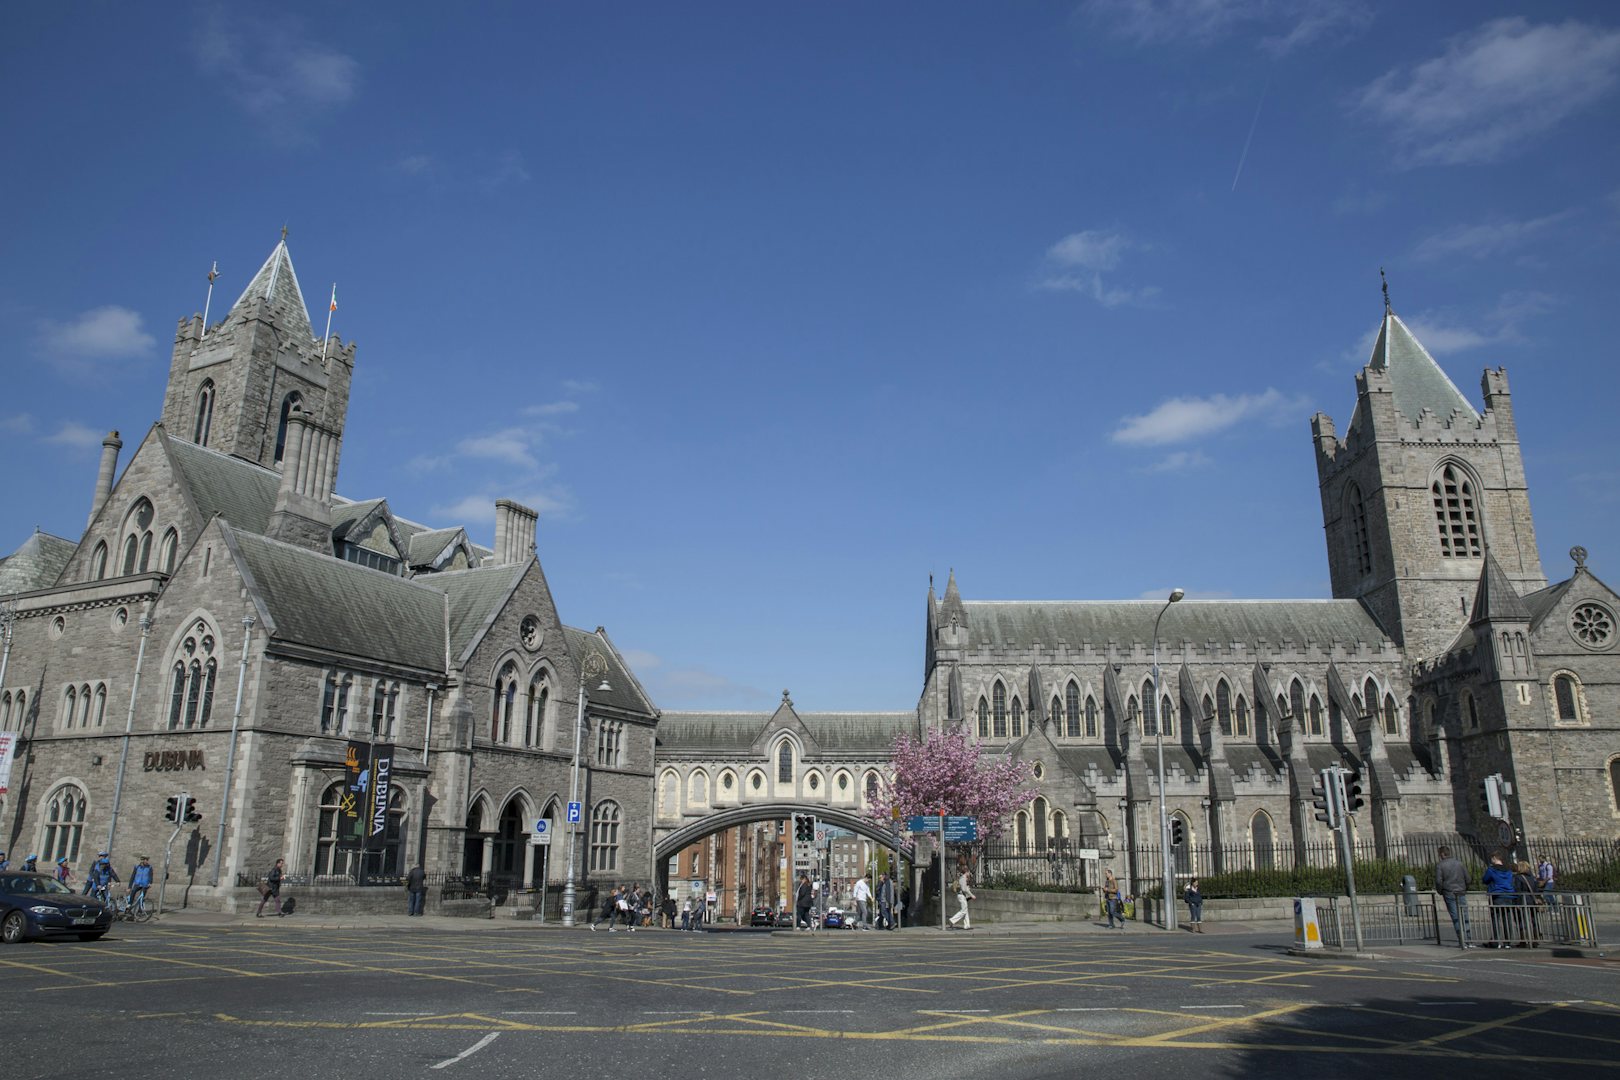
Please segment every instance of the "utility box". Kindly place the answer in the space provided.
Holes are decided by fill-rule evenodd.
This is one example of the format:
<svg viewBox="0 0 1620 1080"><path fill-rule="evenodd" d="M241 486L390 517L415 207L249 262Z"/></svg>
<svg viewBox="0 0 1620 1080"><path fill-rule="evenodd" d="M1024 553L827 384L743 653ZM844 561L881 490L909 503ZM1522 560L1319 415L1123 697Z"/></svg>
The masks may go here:
<svg viewBox="0 0 1620 1080"><path fill-rule="evenodd" d="M1304 897L1294 899L1295 935L1295 946L1308 950L1324 948L1315 898Z"/></svg>
<svg viewBox="0 0 1620 1080"><path fill-rule="evenodd" d="M1404 906L1404 912L1407 916L1414 917L1420 915L1419 901L1416 878L1409 874L1402 877L1402 899Z"/></svg>

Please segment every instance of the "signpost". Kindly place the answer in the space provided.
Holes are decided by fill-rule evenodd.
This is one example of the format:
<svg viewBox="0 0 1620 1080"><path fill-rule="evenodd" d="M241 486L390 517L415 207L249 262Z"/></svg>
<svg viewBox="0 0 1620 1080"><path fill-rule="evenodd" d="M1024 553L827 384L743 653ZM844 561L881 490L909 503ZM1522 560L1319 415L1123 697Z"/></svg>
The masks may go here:
<svg viewBox="0 0 1620 1080"><path fill-rule="evenodd" d="M533 829L529 837L530 846L549 846L551 842L551 834L549 830L549 821L543 818L535 820Z"/></svg>
<svg viewBox="0 0 1620 1080"><path fill-rule="evenodd" d="M582 802L572 801L567 804L567 823L572 824L579 824L582 819Z"/></svg>

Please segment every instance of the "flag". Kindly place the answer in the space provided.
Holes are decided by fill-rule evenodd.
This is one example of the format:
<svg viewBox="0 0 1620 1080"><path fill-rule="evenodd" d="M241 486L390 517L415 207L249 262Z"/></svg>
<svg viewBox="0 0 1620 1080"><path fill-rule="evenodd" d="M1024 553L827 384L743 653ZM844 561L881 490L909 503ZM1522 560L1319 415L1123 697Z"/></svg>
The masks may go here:
<svg viewBox="0 0 1620 1080"><path fill-rule="evenodd" d="M335 293L335 283L333 284L329 312L334 312L337 308Z"/></svg>

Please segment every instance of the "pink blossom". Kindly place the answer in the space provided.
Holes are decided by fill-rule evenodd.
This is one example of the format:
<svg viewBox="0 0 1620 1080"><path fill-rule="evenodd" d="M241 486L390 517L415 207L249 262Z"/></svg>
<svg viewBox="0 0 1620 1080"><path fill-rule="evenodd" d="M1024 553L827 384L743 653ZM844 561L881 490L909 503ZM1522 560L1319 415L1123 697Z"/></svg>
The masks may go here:
<svg viewBox="0 0 1620 1080"><path fill-rule="evenodd" d="M1038 794L1032 783L1032 766L995 754L984 754L964 730L929 730L920 742L902 734L896 739L890 761L893 779L880 785L868 813L875 820L887 826L897 809L901 818L916 815L961 815L977 817L980 843L991 841L1002 835L1012 814Z"/></svg>

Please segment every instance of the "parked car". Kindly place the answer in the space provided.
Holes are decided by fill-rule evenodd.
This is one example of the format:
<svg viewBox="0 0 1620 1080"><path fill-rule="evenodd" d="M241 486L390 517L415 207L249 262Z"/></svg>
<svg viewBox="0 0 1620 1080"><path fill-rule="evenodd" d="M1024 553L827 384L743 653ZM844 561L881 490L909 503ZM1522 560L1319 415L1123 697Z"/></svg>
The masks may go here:
<svg viewBox="0 0 1620 1080"><path fill-rule="evenodd" d="M775 910L767 906L759 906L752 909L749 925L756 927L772 927L777 925L777 914Z"/></svg>
<svg viewBox="0 0 1620 1080"><path fill-rule="evenodd" d="M855 921L853 916L836 907L831 907L823 918L823 928L836 929L856 929Z"/></svg>
<svg viewBox="0 0 1620 1080"><path fill-rule="evenodd" d="M49 875L36 873L0 872L0 942L13 943L36 937L71 935L85 941L97 940L111 927L114 914L108 905L92 897L78 894Z"/></svg>

